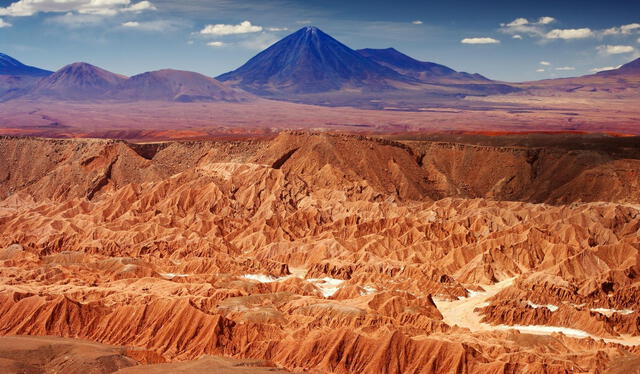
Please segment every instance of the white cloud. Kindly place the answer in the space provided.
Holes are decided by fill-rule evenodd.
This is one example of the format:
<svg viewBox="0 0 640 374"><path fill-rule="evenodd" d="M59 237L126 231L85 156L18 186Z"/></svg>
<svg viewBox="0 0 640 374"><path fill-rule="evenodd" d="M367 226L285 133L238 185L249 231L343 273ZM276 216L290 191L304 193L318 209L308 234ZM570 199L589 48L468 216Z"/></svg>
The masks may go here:
<svg viewBox="0 0 640 374"><path fill-rule="evenodd" d="M280 39L271 34L267 33L261 33L254 37L245 40L239 43L240 46L248 49L261 51L267 48L279 40Z"/></svg>
<svg viewBox="0 0 640 374"><path fill-rule="evenodd" d="M7 22L0 18L0 28L2 28L11 27L12 25L12 24Z"/></svg>
<svg viewBox="0 0 640 374"><path fill-rule="evenodd" d="M555 68L555 70L560 71L571 71L575 70L575 67L567 66L563 66L565 67L559 67Z"/></svg>
<svg viewBox="0 0 640 374"><path fill-rule="evenodd" d="M423 23L424 22L420 20L416 20L412 22L412 24L417 25L422 25Z"/></svg>
<svg viewBox="0 0 640 374"><path fill-rule="evenodd" d="M129 12L139 12L149 10L157 10L157 9L151 2L147 1L142 1L122 9L122 11Z"/></svg>
<svg viewBox="0 0 640 374"><path fill-rule="evenodd" d="M179 28L183 25L177 22L169 20L157 20L153 21L141 22L135 21L131 21L125 22L121 24L122 27L144 31L151 31L155 32L168 31L174 30Z"/></svg>
<svg viewBox="0 0 640 374"><path fill-rule="evenodd" d="M557 21L554 17L546 16L540 18L536 21L530 21L525 18L518 18L508 23L504 23L500 24L500 31L504 33L512 35L513 38L521 39L522 35L526 35L543 39L563 39L565 40L592 37L596 35L594 31L588 28L570 29L555 29L549 30L549 25Z"/></svg>
<svg viewBox="0 0 640 374"><path fill-rule="evenodd" d="M279 38L272 34L265 32L263 32L256 35L252 35L251 37L246 36L242 40L230 43L219 41L210 41L205 45L216 48L232 46L237 46L248 49L260 51L265 49L273 44L279 40Z"/></svg>
<svg viewBox="0 0 640 374"><path fill-rule="evenodd" d="M461 43L466 44L496 44L500 43L500 41L496 39L488 37L476 37L472 38L465 38L461 40Z"/></svg>
<svg viewBox="0 0 640 374"><path fill-rule="evenodd" d="M313 22L310 20L300 20L295 22L297 23L295 24L304 25L310 24Z"/></svg>
<svg viewBox="0 0 640 374"><path fill-rule="evenodd" d="M269 27L271 28L267 28L267 31L273 32L288 31L289 29L285 27L284 28L274 27Z"/></svg>
<svg viewBox="0 0 640 374"><path fill-rule="evenodd" d="M67 27L72 28L76 28L95 25L102 23L105 19L102 15L90 14L80 14L72 12L68 12L63 15L54 16L46 20L46 22L55 23Z"/></svg>
<svg viewBox="0 0 640 374"><path fill-rule="evenodd" d="M217 35L219 36L252 33L259 32L263 30L262 26L252 25L250 21L244 21L237 25L220 24L210 25L205 26L200 32L201 34L208 35Z"/></svg>
<svg viewBox="0 0 640 374"><path fill-rule="evenodd" d="M546 66L550 66L551 64L550 62L546 61L540 61L540 65Z"/></svg>
<svg viewBox="0 0 640 374"><path fill-rule="evenodd" d="M500 31L509 34L514 35L513 37L517 39L522 39L523 34L531 36L543 37L545 33L544 26L556 21L554 17L544 16L546 17L541 17L535 22L530 21L526 18L517 18L510 22L500 24L501 28Z"/></svg>
<svg viewBox="0 0 640 374"><path fill-rule="evenodd" d="M545 72L545 69L541 68L539 69L538 69L535 71L540 73L542 72Z"/></svg>
<svg viewBox="0 0 640 374"><path fill-rule="evenodd" d="M528 25L529 23L529 21L525 18L518 18L513 21L504 25L507 27L515 27L519 26Z"/></svg>
<svg viewBox="0 0 640 374"><path fill-rule="evenodd" d="M563 39L565 40L586 38L594 36L594 32L588 28L582 28L578 29L556 29L552 30L545 34L545 38L550 39Z"/></svg>
<svg viewBox="0 0 640 374"><path fill-rule="evenodd" d="M635 51L635 49L633 46L621 45L602 45L597 47L597 49L601 54L606 55L622 54L631 53Z"/></svg>
<svg viewBox="0 0 640 374"><path fill-rule="evenodd" d="M614 67L611 66L607 67L594 68L590 70L590 71L595 73L603 71L613 70L617 69L621 67L621 65Z"/></svg>
<svg viewBox="0 0 640 374"><path fill-rule="evenodd" d="M544 17L540 17L537 23L543 25L549 24L554 22L557 20L553 17L545 16Z"/></svg>
<svg viewBox="0 0 640 374"><path fill-rule="evenodd" d="M635 32L640 32L640 24L638 23L633 23L631 24L623 25L618 27L614 27L607 29L603 31L603 35L627 35L631 34Z"/></svg>
<svg viewBox="0 0 640 374"><path fill-rule="evenodd" d="M634 24L630 24L621 26L621 30L623 34L627 34L640 31L640 24L638 23L632 23Z"/></svg>
<svg viewBox="0 0 640 374"><path fill-rule="evenodd" d="M76 12L82 14L109 16L117 14L121 12L139 12L147 10L156 10L155 6L150 1L141 1L132 5L130 0L19 0L12 3L8 6L0 9L0 15L13 16L30 16L41 12L48 13L59 13Z"/></svg>

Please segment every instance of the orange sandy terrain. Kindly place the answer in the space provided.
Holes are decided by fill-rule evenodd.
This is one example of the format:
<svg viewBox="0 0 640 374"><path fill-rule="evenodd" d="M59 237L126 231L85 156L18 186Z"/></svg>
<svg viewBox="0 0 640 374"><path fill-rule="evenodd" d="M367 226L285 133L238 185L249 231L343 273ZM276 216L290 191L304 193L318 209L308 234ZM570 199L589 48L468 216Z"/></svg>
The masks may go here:
<svg viewBox="0 0 640 374"><path fill-rule="evenodd" d="M267 372L364 373L640 373L640 145L637 138L578 135L537 136L419 135L380 138L303 132L283 132L276 136L241 140L175 141L135 143L95 139L0 138L0 336L0 368L9 373L79 372L96 373L263 373Z"/></svg>

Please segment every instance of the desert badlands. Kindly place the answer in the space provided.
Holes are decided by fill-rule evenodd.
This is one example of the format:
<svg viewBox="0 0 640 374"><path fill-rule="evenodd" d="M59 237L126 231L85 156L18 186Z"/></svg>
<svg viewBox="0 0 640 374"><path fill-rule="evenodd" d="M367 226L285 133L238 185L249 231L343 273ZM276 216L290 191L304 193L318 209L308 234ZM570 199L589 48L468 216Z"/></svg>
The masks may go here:
<svg viewBox="0 0 640 374"><path fill-rule="evenodd" d="M580 135L472 136L449 139L405 139L288 131L267 139L180 141L134 143L111 140L20 138L0 138L0 335L0 368L6 373L262 373L271 372L364 373L633 373L640 365L640 237L640 149L636 138Z"/></svg>

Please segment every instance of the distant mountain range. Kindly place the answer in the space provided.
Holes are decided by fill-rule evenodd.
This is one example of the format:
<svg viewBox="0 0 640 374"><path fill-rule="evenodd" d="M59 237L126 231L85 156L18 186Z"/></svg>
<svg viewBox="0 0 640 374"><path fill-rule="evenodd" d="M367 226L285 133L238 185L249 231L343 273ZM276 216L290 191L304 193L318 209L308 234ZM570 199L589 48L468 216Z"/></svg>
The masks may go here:
<svg viewBox="0 0 640 374"><path fill-rule="evenodd" d="M5 93L5 99L21 98L34 99L74 100L79 101L91 100L95 101L104 100L139 101L155 100L181 102L206 101L218 101L239 102L251 100L253 96L243 91L227 86L214 79L195 72L181 71L168 69L140 74L129 78L125 76L113 73L87 63L80 63L71 64L20 89L15 89ZM17 80L22 76L14 76Z"/></svg>
<svg viewBox="0 0 640 374"><path fill-rule="evenodd" d="M53 73L50 71L26 65L15 59L5 54L0 53L0 75L28 76L44 77Z"/></svg>
<svg viewBox="0 0 640 374"><path fill-rule="evenodd" d="M180 102L211 101L219 101L238 102L250 100L253 96L241 90L232 88L212 78L194 72L166 69L157 71L149 72L130 77L117 88L117 97L132 100L158 100Z"/></svg>
<svg viewBox="0 0 640 374"><path fill-rule="evenodd" d="M609 76L632 75L640 75L640 58L637 59L626 64L616 69L612 70L601 71L595 75L602 76Z"/></svg>
<svg viewBox="0 0 640 374"><path fill-rule="evenodd" d="M305 27L286 37L258 54L236 70L218 76L217 80L197 73L167 69L125 77L86 63L73 63L53 72L26 65L0 52L0 100L7 101L16 98L66 100L110 100L133 101L155 100L179 102L206 101L244 102L254 99L256 95L268 98L313 104L379 108L395 107L418 108L428 105L435 105L440 100L450 100L464 97L514 93L520 91L537 93L587 91L608 91L610 85L615 84L616 93L629 87L635 90L638 82L627 83L627 77L640 77L640 58L617 69L577 78L559 79L525 83L507 83L493 81L479 74L460 72L440 64L416 60L392 48L353 50L315 27Z"/></svg>
<svg viewBox="0 0 640 374"><path fill-rule="evenodd" d="M461 73L442 65L416 60L393 49L373 49L353 50L315 27L305 27L279 41L260 53L236 70L220 75L217 79L261 96L313 103L353 104L355 100L366 98L373 102L385 101L380 92L397 98L405 96L409 97L442 96L448 97L515 92L520 89L503 84L497 84L478 74Z"/></svg>
<svg viewBox="0 0 640 374"><path fill-rule="evenodd" d="M403 75L409 76L423 82L440 82L444 80L454 80L468 82L485 82L490 80L479 74L471 74L463 72L458 72L446 66L431 62L425 62L414 59L400 52L393 48L385 49L363 49L357 50L361 55L366 57Z"/></svg>
<svg viewBox="0 0 640 374"><path fill-rule="evenodd" d="M47 97L59 99L65 99L78 100L99 98L115 88L127 80L125 76L118 75L86 63L72 63L64 67L49 76L42 79L36 86L29 90L28 95L32 97Z"/></svg>
<svg viewBox="0 0 640 374"><path fill-rule="evenodd" d="M52 72L23 64L19 61L5 54L0 53L0 99L5 96L18 92L23 91L31 87L42 78L52 74Z"/></svg>
<svg viewBox="0 0 640 374"><path fill-rule="evenodd" d="M529 95L551 96L560 96L569 94L576 95L587 95L590 97L611 97L620 98L633 97L635 98L640 97L640 59L636 59L618 68L599 72L594 74L577 77L550 79L538 81L519 83L518 86L526 90Z"/></svg>
<svg viewBox="0 0 640 374"><path fill-rule="evenodd" d="M281 40L252 58L237 70L218 76L218 80L231 83L256 94L269 95L316 93L339 90L346 88L359 88L364 87L378 90L392 88L396 82L413 83L414 79L403 75L392 69L381 65L346 46L315 27L305 27Z"/></svg>

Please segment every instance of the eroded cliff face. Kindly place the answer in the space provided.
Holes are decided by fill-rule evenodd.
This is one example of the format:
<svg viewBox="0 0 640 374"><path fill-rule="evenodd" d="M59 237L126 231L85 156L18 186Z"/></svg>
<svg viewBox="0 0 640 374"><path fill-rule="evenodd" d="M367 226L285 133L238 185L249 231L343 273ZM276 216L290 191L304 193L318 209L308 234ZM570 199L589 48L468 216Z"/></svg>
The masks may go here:
<svg viewBox="0 0 640 374"><path fill-rule="evenodd" d="M136 144L112 140L60 140L33 138L0 138L0 196L4 197L22 191L39 199L60 199L86 197L90 200L96 195L130 185L161 181L171 176L204 165L229 162L259 164L294 175L316 188L344 190L355 185L359 188L370 187L379 200L391 196L402 200L429 201L450 197L477 198L538 203L565 204L576 202L607 202L638 203L640 199L640 144L626 143L619 147L574 147L561 143L546 147L539 144L527 145L485 145L447 142L440 140L402 142L358 136L286 132L270 140L175 142ZM580 143L581 139L569 139L566 143Z"/></svg>
<svg viewBox="0 0 640 374"><path fill-rule="evenodd" d="M631 372L640 362L640 281L640 213L638 204L638 160L590 150L567 152L557 149L483 146L434 142L415 144L348 136L287 133L269 141L173 143L134 145L116 141L19 139L1 139L0 214L0 335L58 335L137 349L158 360L185 361L208 355L262 359L288 370L347 373L507 373Z"/></svg>

